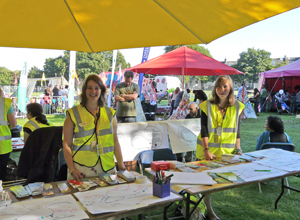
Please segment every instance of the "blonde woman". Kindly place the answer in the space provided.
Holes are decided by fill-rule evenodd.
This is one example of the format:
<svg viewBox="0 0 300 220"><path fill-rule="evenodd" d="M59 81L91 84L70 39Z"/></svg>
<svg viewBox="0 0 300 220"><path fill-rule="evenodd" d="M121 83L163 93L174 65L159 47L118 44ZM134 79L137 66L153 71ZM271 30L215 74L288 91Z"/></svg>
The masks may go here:
<svg viewBox="0 0 300 220"><path fill-rule="evenodd" d="M240 116L244 108L244 104L234 99L234 90L232 80L229 76L219 76L216 81L212 93L212 99L202 102L199 106L201 110L201 133L198 135L196 157L200 160L212 160L216 158L220 158L222 154L230 154L234 153L239 154L243 154L240 145ZM207 216L211 219L218 219L217 215L214 212L211 205L210 194L206 194L204 200L207 206Z"/></svg>

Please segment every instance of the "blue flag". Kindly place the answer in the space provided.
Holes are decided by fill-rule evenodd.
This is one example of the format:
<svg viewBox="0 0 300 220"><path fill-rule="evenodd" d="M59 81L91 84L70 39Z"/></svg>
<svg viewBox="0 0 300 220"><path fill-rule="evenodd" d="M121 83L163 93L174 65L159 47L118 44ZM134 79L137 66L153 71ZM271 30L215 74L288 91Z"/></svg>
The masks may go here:
<svg viewBox="0 0 300 220"><path fill-rule="evenodd" d="M142 55L142 60L141 64L142 63L148 60L149 55L150 51L150 48L152 47L144 47L143 56ZM139 81L138 85L139 83L140 90L139 94L141 94L142 86L143 81L144 73L140 73L139 76Z"/></svg>

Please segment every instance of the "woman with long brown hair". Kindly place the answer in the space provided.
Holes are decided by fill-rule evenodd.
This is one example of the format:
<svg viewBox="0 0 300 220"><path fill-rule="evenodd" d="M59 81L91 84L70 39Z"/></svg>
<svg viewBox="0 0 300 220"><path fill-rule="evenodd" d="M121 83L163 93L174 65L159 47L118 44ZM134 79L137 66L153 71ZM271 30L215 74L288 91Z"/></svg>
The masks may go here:
<svg viewBox="0 0 300 220"><path fill-rule="evenodd" d="M80 97L81 101L79 105L72 108L67 111L67 117L64 123L64 138L63 142L64 156L69 169L68 172L68 179L72 179L74 178L78 180L85 177L89 177L98 176L102 173L115 173L115 165L114 156L115 156L120 170L125 170L121 150L117 135L117 120L115 114L115 110L104 105L105 101L106 88L100 78L96 74L92 74L87 77L83 83L82 92Z"/></svg>

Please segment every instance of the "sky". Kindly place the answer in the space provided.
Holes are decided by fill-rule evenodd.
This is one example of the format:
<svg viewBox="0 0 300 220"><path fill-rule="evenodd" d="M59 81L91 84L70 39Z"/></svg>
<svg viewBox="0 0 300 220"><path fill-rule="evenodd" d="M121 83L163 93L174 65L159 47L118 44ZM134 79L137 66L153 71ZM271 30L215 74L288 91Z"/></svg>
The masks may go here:
<svg viewBox="0 0 300 220"><path fill-rule="evenodd" d="M262 49L271 52L271 58L282 58L286 55L288 57L300 57L300 30L299 26L300 22L300 8L292 10L246 27L224 36L206 45L201 45L209 50L214 59L221 61L227 60L228 61L235 61L239 58L239 54L244 51L247 51L247 48ZM63 54L63 50L52 50L36 49L16 48L0 47L0 66L5 67L12 71L22 69L26 60L29 69L34 66L35 66L42 70L46 59L49 58L55 58ZM121 49L120 51L124 56L126 61L130 63L132 67L138 64L142 61L143 48L136 48L132 49ZM158 47L151 47L148 60L163 54L164 52L164 46Z"/></svg>

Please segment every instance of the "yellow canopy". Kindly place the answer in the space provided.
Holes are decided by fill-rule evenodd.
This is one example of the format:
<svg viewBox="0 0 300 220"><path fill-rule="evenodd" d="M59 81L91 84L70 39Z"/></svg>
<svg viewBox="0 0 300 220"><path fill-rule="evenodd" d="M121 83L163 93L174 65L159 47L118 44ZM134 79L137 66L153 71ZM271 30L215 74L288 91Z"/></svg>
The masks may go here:
<svg viewBox="0 0 300 220"><path fill-rule="evenodd" d="M9 47L42 48L94 52L117 49L167 45L208 43L224 35L256 22L300 6L300 0L290 0L286 1L280 0L63 0L0 0L0 18L1 22L0 33L0 46Z"/></svg>

